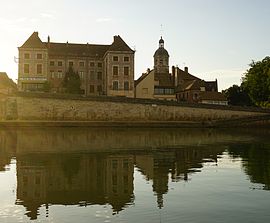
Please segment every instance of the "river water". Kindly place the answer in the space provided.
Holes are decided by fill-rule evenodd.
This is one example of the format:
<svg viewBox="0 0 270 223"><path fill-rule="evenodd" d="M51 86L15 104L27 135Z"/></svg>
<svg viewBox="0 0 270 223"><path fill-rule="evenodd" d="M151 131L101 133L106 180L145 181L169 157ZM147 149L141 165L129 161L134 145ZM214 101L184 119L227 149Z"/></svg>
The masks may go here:
<svg viewBox="0 0 270 223"><path fill-rule="evenodd" d="M164 128L160 129L82 128L22 128L18 129L0 129L0 222L136 222L170 222L270 222L270 130L264 129L170 129Z"/></svg>

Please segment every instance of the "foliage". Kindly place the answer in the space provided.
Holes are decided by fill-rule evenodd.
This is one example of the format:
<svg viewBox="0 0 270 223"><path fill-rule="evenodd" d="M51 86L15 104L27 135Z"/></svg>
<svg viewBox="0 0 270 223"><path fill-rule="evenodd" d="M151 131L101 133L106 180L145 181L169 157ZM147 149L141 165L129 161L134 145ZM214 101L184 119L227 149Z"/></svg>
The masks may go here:
<svg viewBox="0 0 270 223"><path fill-rule="evenodd" d="M251 106L252 104L252 102L248 94L243 88L243 86L233 85L233 86L227 89L222 92L225 96L227 98L228 102L230 105L247 106Z"/></svg>
<svg viewBox="0 0 270 223"><path fill-rule="evenodd" d="M246 73L242 83L243 87L245 90L249 95L253 102L259 105L263 102L269 102L270 100L270 57L265 57L262 61L258 61L258 62L253 61L250 65L250 69L248 69Z"/></svg>
<svg viewBox="0 0 270 223"><path fill-rule="evenodd" d="M51 86L49 82L47 80L43 85L43 91L45 92L49 92L51 90Z"/></svg>
<svg viewBox="0 0 270 223"><path fill-rule="evenodd" d="M80 86L81 84L80 78L78 72L74 72L73 68L71 67L69 67L69 69L67 73L65 75L62 85L65 89L67 93L76 94L80 94L81 92Z"/></svg>

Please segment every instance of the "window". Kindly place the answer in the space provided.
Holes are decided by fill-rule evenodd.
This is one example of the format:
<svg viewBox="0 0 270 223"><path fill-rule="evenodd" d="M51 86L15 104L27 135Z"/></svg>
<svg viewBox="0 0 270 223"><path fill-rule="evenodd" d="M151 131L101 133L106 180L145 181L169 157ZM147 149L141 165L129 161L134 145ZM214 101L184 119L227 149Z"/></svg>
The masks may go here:
<svg viewBox="0 0 270 223"><path fill-rule="evenodd" d="M129 90L129 83L130 82L126 81L124 83L124 90Z"/></svg>
<svg viewBox="0 0 270 223"><path fill-rule="evenodd" d="M128 76L129 74L129 67L124 67L124 75Z"/></svg>
<svg viewBox="0 0 270 223"><path fill-rule="evenodd" d="M24 59L30 59L30 54L29 53L25 53L24 55Z"/></svg>
<svg viewBox="0 0 270 223"><path fill-rule="evenodd" d="M58 78L63 78L63 74L62 70L58 70Z"/></svg>
<svg viewBox="0 0 270 223"><path fill-rule="evenodd" d="M58 66L63 66L63 65L62 61L58 61Z"/></svg>
<svg viewBox="0 0 270 223"><path fill-rule="evenodd" d="M118 165L118 161L116 160L112 160L112 167L113 169L117 169Z"/></svg>
<svg viewBox="0 0 270 223"><path fill-rule="evenodd" d="M69 67L73 67L74 64L73 61L70 61L69 63Z"/></svg>
<svg viewBox="0 0 270 223"><path fill-rule="evenodd" d="M89 76L90 74L90 80L95 80L95 75L94 71L90 71Z"/></svg>
<svg viewBox="0 0 270 223"><path fill-rule="evenodd" d="M89 91L90 93L94 93L94 85L90 85Z"/></svg>
<svg viewBox="0 0 270 223"><path fill-rule="evenodd" d="M98 67L102 68L100 67L102 67L102 63L98 63Z"/></svg>
<svg viewBox="0 0 270 223"><path fill-rule="evenodd" d="M42 64L37 64L37 74L42 74Z"/></svg>
<svg viewBox="0 0 270 223"><path fill-rule="evenodd" d="M98 80L102 80L102 72L97 72L97 78Z"/></svg>
<svg viewBox="0 0 270 223"><path fill-rule="evenodd" d="M126 187L128 184L128 176L123 176L123 183Z"/></svg>
<svg viewBox="0 0 270 223"><path fill-rule="evenodd" d="M50 70L50 75L53 80L54 77L54 70Z"/></svg>
<svg viewBox="0 0 270 223"><path fill-rule="evenodd" d="M129 62L129 57L124 57L124 62Z"/></svg>
<svg viewBox="0 0 270 223"><path fill-rule="evenodd" d="M84 71L79 71L79 75L81 80L85 79L84 78Z"/></svg>
<svg viewBox="0 0 270 223"><path fill-rule="evenodd" d="M161 95L165 94L164 93L164 89L162 88L155 88L154 90L154 94Z"/></svg>
<svg viewBox="0 0 270 223"><path fill-rule="evenodd" d="M39 185L41 182L41 180L40 176L36 176L35 181L35 183Z"/></svg>
<svg viewBox="0 0 270 223"><path fill-rule="evenodd" d="M90 67L94 67L95 65L95 63L94 62L90 62Z"/></svg>
<svg viewBox="0 0 270 223"><path fill-rule="evenodd" d="M118 75L118 66L113 66L113 75L116 76Z"/></svg>
<svg viewBox="0 0 270 223"><path fill-rule="evenodd" d="M143 88L142 90L143 94L148 94L148 88Z"/></svg>
<svg viewBox="0 0 270 223"><path fill-rule="evenodd" d="M112 178L112 185L117 185L117 175L113 175Z"/></svg>
<svg viewBox="0 0 270 223"><path fill-rule="evenodd" d="M113 81L113 90L118 90L118 81Z"/></svg>
<svg viewBox="0 0 270 223"><path fill-rule="evenodd" d="M50 66L54 66L55 65L54 61L50 61Z"/></svg>
<svg viewBox="0 0 270 223"><path fill-rule="evenodd" d="M163 59L160 59L160 65L163 65Z"/></svg>
<svg viewBox="0 0 270 223"><path fill-rule="evenodd" d="M123 162L123 167L124 169L128 169L129 164L129 160L128 159L124 159Z"/></svg>
<svg viewBox="0 0 270 223"><path fill-rule="evenodd" d="M113 56L113 61L117 62L118 60L118 56Z"/></svg>
<svg viewBox="0 0 270 223"><path fill-rule="evenodd" d="M38 53L37 55L37 59L42 59L42 54Z"/></svg>
<svg viewBox="0 0 270 223"><path fill-rule="evenodd" d="M97 91L100 92L102 92L102 86L100 85L97 86Z"/></svg>
<svg viewBox="0 0 270 223"><path fill-rule="evenodd" d="M82 67L86 66L85 65L85 64L82 60L80 63L79 61L79 66Z"/></svg>
<svg viewBox="0 0 270 223"><path fill-rule="evenodd" d="M29 74L29 64L24 64L24 72L25 74Z"/></svg>

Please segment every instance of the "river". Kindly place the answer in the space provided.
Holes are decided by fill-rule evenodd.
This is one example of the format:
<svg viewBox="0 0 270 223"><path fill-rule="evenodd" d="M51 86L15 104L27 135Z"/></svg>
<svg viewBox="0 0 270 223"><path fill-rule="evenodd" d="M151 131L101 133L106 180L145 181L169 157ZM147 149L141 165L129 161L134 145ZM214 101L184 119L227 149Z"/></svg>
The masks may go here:
<svg viewBox="0 0 270 223"><path fill-rule="evenodd" d="M140 222L208 222L270 222L270 129L221 129L127 128L13 128L0 129L0 222Z"/></svg>

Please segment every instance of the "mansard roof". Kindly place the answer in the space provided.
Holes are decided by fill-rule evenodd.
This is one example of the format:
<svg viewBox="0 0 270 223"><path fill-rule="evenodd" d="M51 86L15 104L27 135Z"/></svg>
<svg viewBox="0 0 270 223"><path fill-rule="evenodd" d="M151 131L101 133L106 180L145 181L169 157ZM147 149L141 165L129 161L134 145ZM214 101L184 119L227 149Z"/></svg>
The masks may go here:
<svg viewBox="0 0 270 223"><path fill-rule="evenodd" d="M46 48L45 44L42 42L38 35L38 32L33 32L33 33L20 48Z"/></svg>

